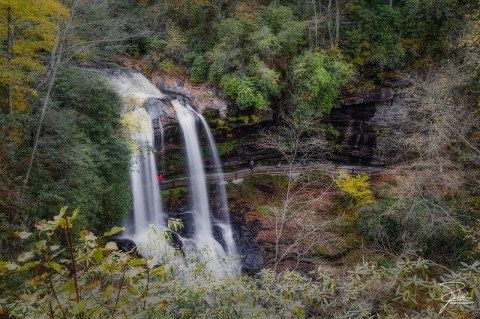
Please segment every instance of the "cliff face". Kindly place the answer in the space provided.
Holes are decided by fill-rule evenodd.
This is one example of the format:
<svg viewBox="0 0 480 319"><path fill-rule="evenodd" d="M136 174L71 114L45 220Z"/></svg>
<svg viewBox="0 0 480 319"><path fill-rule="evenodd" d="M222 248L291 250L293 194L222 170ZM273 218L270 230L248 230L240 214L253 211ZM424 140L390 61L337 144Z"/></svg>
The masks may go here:
<svg viewBox="0 0 480 319"><path fill-rule="evenodd" d="M398 147L397 142L400 135L405 111L409 106L409 102L405 92L412 82L404 79L394 81L376 90L370 91L360 89L352 93L344 94L339 98L326 123L332 125L337 133L329 137L330 147L326 155L327 159L337 163L376 166L385 166L395 161L394 150ZM220 152L225 170L236 169L246 166L251 159L258 163L276 163L281 160L281 155L263 148L258 143L258 137L262 131L274 128L276 124L271 114L267 113L256 116L232 116L227 113L227 103L223 93L207 85L196 85L173 78L156 75L154 80L160 88L172 98L179 98L188 99L197 110L205 115L211 124ZM174 150L179 148L181 137L179 133L175 112L168 101L150 100L146 106L160 110L158 114L164 126L164 131L168 147ZM170 171L165 173L179 174L181 170L172 166Z"/></svg>
<svg viewBox="0 0 480 319"><path fill-rule="evenodd" d="M382 166L390 164L395 161L394 151L397 147L398 140L401 135L401 131L404 115L409 106L406 90L411 82L405 80L392 83L388 86L375 91L359 91L355 93L343 96L338 100L338 104L332 111L328 120L338 132L338 137L332 140L335 144L335 149L326 157L336 162L351 164L360 164L376 166Z"/></svg>

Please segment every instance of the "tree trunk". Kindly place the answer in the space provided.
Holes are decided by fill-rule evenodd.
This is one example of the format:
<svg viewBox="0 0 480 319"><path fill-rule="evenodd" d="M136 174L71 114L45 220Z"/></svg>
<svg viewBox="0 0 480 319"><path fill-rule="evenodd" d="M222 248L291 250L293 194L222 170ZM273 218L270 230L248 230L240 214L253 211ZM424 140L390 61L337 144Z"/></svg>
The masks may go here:
<svg viewBox="0 0 480 319"><path fill-rule="evenodd" d="M8 80L8 110L9 114L13 114L13 78L12 71L13 49L13 25L12 8L8 8L7 11L7 58Z"/></svg>
<svg viewBox="0 0 480 319"><path fill-rule="evenodd" d="M51 93L56 77L57 72L60 66L62 56L68 28L69 24L68 22L54 47L51 54L50 63L50 75L46 94L45 95L43 101L39 119L35 133L33 147L28 166L25 176L23 184L23 190L25 193L26 186L27 186L35 158L44 118L48 105Z"/></svg>
<svg viewBox="0 0 480 319"><path fill-rule="evenodd" d="M327 27L329 38L330 44L332 44L333 34L332 36L331 23L332 18L331 14L332 0L330 0L328 1L327 12Z"/></svg>
<svg viewBox="0 0 480 319"><path fill-rule="evenodd" d="M389 4L391 8L393 5L393 0L389 0Z"/></svg>
<svg viewBox="0 0 480 319"><path fill-rule="evenodd" d="M312 0L313 7L314 11L315 27L315 49L318 49L318 20L317 9L317 5L316 0Z"/></svg>
<svg viewBox="0 0 480 319"><path fill-rule="evenodd" d="M339 46L340 27L340 0L335 0L336 15L335 22L335 32L336 30L335 37L335 46Z"/></svg>
<svg viewBox="0 0 480 319"><path fill-rule="evenodd" d="M63 49L63 44L58 42L54 50L53 50L50 63L51 71L50 77L47 90L43 102L39 120L35 133L33 147L24 181L23 188L25 190L30 176L33 165L34 160L38 146L39 139L44 118L48 105L49 99L53 86L56 76L57 71L60 63L61 56L61 52Z"/></svg>

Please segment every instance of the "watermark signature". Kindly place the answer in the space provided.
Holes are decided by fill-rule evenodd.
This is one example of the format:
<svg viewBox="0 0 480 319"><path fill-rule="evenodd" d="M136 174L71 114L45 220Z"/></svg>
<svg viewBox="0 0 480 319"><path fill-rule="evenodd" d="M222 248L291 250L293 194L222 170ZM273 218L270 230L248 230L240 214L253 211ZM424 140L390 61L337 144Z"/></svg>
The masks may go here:
<svg viewBox="0 0 480 319"><path fill-rule="evenodd" d="M467 293L464 292L465 284L461 282L457 282L451 281L453 282L448 282L440 283L439 285L445 288L448 292L444 294L441 298L442 301L445 302L444 306L440 309L439 314L441 314L449 304L456 305L473 305L474 303L473 298L469 297Z"/></svg>

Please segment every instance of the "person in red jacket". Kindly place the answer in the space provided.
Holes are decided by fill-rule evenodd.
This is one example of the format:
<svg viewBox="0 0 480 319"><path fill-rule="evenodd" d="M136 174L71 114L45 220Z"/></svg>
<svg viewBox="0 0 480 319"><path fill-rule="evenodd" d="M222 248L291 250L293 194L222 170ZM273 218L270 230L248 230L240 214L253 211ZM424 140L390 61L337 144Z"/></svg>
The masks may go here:
<svg viewBox="0 0 480 319"><path fill-rule="evenodd" d="M157 175L157 181L161 183L162 181L163 183L163 175L159 175L158 177Z"/></svg>

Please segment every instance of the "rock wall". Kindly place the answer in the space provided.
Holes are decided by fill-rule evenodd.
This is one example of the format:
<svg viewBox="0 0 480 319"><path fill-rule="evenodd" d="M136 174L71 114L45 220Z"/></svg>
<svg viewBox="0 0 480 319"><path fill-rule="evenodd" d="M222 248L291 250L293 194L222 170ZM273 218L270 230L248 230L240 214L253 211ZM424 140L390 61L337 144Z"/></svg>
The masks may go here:
<svg viewBox="0 0 480 319"><path fill-rule="evenodd" d="M392 83L388 86L375 91L365 92L360 91L342 97L330 114L328 121L338 132L338 137L330 139L334 144L333 151L326 156L331 160L345 164L361 164L373 166L384 166L396 162L395 151L398 147L398 141L402 134L402 127L409 104L406 92L412 82L403 80Z"/></svg>
<svg viewBox="0 0 480 319"><path fill-rule="evenodd" d="M327 159L338 163L359 165L382 166L395 162L395 152L398 148L397 142L400 136L405 111L409 104L405 91L413 82L407 79L393 81L376 90L370 91L360 89L352 93L344 94L339 99L326 122L332 125L338 134L330 136L331 147L326 155ZM197 85L167 76L161 76L157 74L154 79L159 87L173 98L186 98L199 111L209 110L214 116L212 125L217 145L232 143L228 152L221 152L222 161L226 170L246 167L251 158L258 163L276 163L281 160L281 155L263 148L258 142L258 137L263 130L268 130L277 125L269 113L253 121L236 121L227 115L227 102L223 93L209 85ZM179 133L176 117L174 112L167 101L151 101L148 105L159 108L158 104L164 104L159 107L164 110L160 117L164 124L166 140L169 144L169 148L178 149L181 137ZM180 170L174 170L171 174L178 174ZM210 164L207 159L206 163L207 169Z"/></svg>

